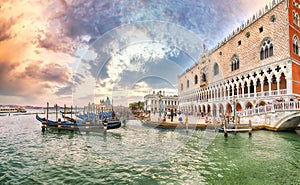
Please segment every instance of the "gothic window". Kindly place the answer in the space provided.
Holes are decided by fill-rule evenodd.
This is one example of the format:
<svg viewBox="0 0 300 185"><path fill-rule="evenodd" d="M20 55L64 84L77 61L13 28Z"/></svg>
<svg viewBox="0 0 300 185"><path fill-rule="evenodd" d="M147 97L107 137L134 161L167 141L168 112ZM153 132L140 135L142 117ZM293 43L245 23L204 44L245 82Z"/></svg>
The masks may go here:
<svg viewBox="0 0 300 185"><path fill-rule="evenodd" d="M267 46L265 49L265 58L268 58L269 56L269 48Z"/></svg>
<svg viewBox="0 0 300 185"><path fill-rule="evenodd" d="M198 76L196 74L194 78L194 83L197 84L198 84Z"/></svg>
<svg viewBox="0 0 300 185"><path fill-rule="evenodd" d="M269 54L269 56L273 56L273 45L274 44L270 43Z"/></svg>
<svg viewBox="0 0 300 185"><path fill-rule="evenodd" d="M187 88L189 88L189 80L187 80Z"/></svg>
<svg viewBox="0 0 300 185"><path fill-rule="evenodd" d="M260 48L260 60L263 60L270 57L274 55L274 49L273 44L270 39L266 39L268 40L265 40L262 44Z"/></svg>
<svg viewBox="0 0 300 185"><path fill-rule="evenodd" d="M293 39L293 52L297 55L299 55L299 49L298 44L299 40L298 42L298 37L295 35Z"/></svg>
<svg viewBox="0 0 300 185"><path fill-rule="evenodd" d="M214 65L214 76L218 75L219 73L219 66L216 62Z"/></svg>
<svg viewBox="0 0 300 185"><path fill-rule="evenodd" d="M231 62L231 71L235 71L235 70L239 69L239 58L236 56L234 56Z"/></svg>
<svg viewBox="0 0 300 185"><path fill-rule="evenodd" d="M203 72L202 77L202 82L206 82L206 76Z"/></svg>
<svg viewBox="0 0 300 185"><path fill-rule="evenodd" d="M183 91L183 84L181 82L181 91Z"/></svg>
<svg viewBox="0 0 300 185"><path fill-rule="evenodd" d="M263 60L264 58L264 50L265 49L261 48L260 53L260 60Z"/></svg>
<svg viewBox="0 0 300 185"><path fill-rule="evenodd" d="M295 24L299 26L299 14L297 12L293 11L293 21Z"/></svg>

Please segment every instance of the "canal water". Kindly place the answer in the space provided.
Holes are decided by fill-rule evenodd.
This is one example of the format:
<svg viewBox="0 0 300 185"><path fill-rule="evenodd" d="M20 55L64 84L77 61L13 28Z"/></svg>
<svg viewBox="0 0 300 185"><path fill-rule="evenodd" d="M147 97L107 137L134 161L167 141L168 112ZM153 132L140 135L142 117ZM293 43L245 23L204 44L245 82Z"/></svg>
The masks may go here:
<svg viewBox="0 0 300 185"><path fill-rule="evenodd" d="M0 116L0 184L300 184L300 137L294 132L277 133L268 131L255 131L250 138L247 133L230 134L227 139L221 134L209 129L203 130L192 130L186 131L181 129L163 130L146 126L138 121L128 121L119 129L98 133L77 133L49 131L42 134L40 122L36 121L34 115L24 115L19 116Z"/></svg>

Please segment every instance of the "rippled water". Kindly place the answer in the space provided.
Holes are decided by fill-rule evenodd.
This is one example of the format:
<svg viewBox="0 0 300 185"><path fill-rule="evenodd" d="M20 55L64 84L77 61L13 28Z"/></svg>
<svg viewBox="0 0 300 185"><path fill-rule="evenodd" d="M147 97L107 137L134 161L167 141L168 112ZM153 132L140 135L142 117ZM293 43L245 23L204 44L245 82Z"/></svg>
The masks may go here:
<svg viewBox="0 0 300 185"><path fill-rule="evenodd" d="M100 133L58 133L54 131L42 133L39 122L35 120L35 115L0 117L0 184L300 184L300 137L295 133L278 133L266 131L255 131L250 139L247 133L231 134L226 138L221 134L208 130L191 130L187 133L183 130L162 130L145 126L136 121L129 121L119 129Z"/></svg>

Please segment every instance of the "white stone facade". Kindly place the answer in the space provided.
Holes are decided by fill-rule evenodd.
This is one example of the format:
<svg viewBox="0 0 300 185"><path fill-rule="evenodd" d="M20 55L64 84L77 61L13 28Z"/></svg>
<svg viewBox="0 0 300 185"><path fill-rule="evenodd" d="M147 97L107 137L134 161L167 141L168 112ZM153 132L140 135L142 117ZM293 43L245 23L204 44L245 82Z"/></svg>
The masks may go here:
<svg viewBox="0 0 300 185"><path fill-rule="evenodd" d="M299 79L300 74L297 74L300 66L300 61L292 54L298 54L298 44L296 52L289 33L292 26L289 21L289 16L290 8L293 7L292 1L274 0L262 10L251 18L244 24L227 37L213 49L205 52L199 62L184 73L178 77L179 106L179 110L187 114L200 115L206 115L219 117L245 111L245 110L278 102L294 100L299 96Z"/></svg>
<svg viewBox="0 0 300 185"><path fill-rule="evenodd" d="M164 113L171 110L172 108L175 113L178 109L179 104L178 100L178 96L174 95L175 96L168 96L163 93L159 92L157 93L153 92L152 94L147 94L149 95L144 96L144 102L145 100L144 107L145 105L144 110L149 111L152 113Z"/></svg>

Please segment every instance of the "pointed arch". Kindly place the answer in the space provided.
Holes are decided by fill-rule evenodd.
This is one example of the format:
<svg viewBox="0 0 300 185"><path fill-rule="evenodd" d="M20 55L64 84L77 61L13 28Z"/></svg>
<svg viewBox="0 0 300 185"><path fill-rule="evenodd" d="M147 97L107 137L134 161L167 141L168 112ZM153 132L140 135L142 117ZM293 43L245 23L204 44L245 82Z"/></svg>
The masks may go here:
<svg viewBox="0 0 300 185"><path fill-rule="evenodd" d="M269 81L267 77L268 76L265 76L263 82L263 90L264 92L269 90Z"/></svg>
<svg viewBox="0 0 300 185"><path fill-rule="evenodd" d="M229 102L226 106L226 114L229 115L232 113L232 107L230 103Z"/></svg>
<svg viewBox="0 0 300 185"><path fill-rule="evenodd" d="M237 103L236 106L236 111L242 111L242 107L240 103Z"/></svg>
<svg viewBox="0 0 300 185"><path fill-rule="evenodd" d="M244 94L248 94L248 82L246 80L244 83Z"/></svg>
<svg viewBox="0 0 300 185"><path fill-rule="evenodd" d="M297 35L294 35L293 40L293 50L294 54L299 55L299 45L298 47L299 40Z"/></svg>
<svg viewBox="0 0 300 185"><path fill-rule="evenodd" d="M263 60L264 58L264 49L265 48L261 47L260 54L260 60Z"/></svg>
<svg viewBox="0 0 300 185"><path fill-rule="evenodd" d="M256 82L256 92L261 92L261 80L258 78Z"/></svg>
<svg viewBox="0 0 300 185"><path fill-rule="evenodd" d="M299 25L299 15L294 9L293 11L293 21L298 27Z"/></svg>
<svg viewBox="0 0 300 185"><path fill-rule="evenodd" d="M187 80L187 88L189 88L189 80Z"/></svg>
<svg viewBox="0 0 300 185"><path fill-rule="evenodd" d="M254 84L253 80L252 79L250 82L250 93L254 93L254 87L255 89Z"/></svg>
<svg viewBox="0 0 300 185"><path fill-rule="evenodd" d="M205 113L206 113L206 109L204 104L202 107L202 112Z"/></svg>
<svg viewBox="0 0 300 185"><path fill-rule="evenodd" d="M271 40L271 38L267 38L263 39L263 40L260 45L260 51L259 49L260 53L259 51L260 60L264 60L265 59L273 56L274 54L274 46Z"/></svg>
<svg viewBox="0 0 300 185"><path fill-rule="evenodd" d="M219 67L218 63L215 63L213 68L214 72L214 76L218 75L219 73Z"/></svg>
<svg viewBox="0 0 300 185"><path fill-rule="evenodd" d="M260 101L258 105L261 106L265 106L266 104L266 102L264 101Z"/></svg>
<svg viewBox="0 0 300 185"><path fill-rule="evenodd" d="M275 74L273 74L271 80L271 90L277 90L277 80Z"/></svg>
<svg viewBox="0 0 300 185"><path fill-rule="evenodd" d="M247 102L245 107L247 108L245 109L252 109L253 108L253 104L251 102Z"/></svg>
<svg viewBox="0 0 300 185"><path fill-rule="evenodd" d="M222 104L219 104L219 115L222 116L224 115L224 108Z"/></svg>
<svg viewBox="0 0 300 185"><path fill-rule="evenodd" d="M198 75L195 75L194 79L194 83L197 84L198 84Z"/></svg>
<svg viewBox="0 0 300 185"><path fill-rule="evenodd" d="M231 60L231 71L234 71L239 69L240 65L239 62L240 64L239 57L236 55L234 55Z"/></svg>
<svg viewBox="0 0 300 185"><path fill-rule="evenodd" d="M286 78L284 73L281 73L280 80L280 89L286 89Z"/></svg>
<svg viewBox="0 0 300 185"><path fill-rule="evenodd" d="M204 72L202 75L202 82L206 82L207 78L206 80L206 74Z"/></svg>

